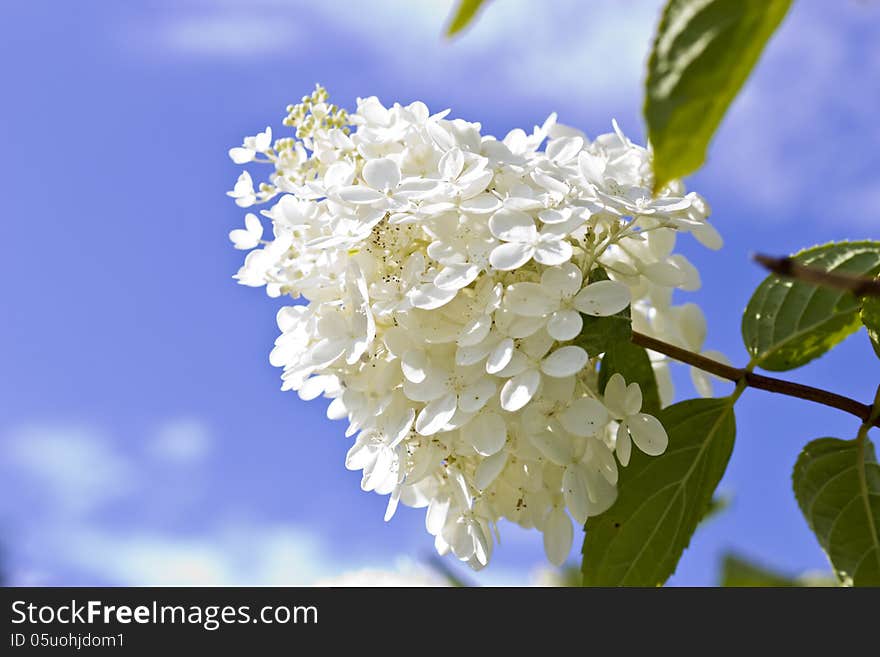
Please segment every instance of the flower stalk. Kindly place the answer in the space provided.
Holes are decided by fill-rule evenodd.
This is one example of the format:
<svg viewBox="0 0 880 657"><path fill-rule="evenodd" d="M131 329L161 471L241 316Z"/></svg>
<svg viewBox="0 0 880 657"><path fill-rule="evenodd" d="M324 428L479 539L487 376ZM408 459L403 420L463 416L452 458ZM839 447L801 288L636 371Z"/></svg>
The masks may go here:
<svg viewBox="0 0 880 657"><path fill-rule="evenodd" d="M872 426L880 426L880 418L872 416L872 406L842 395L818 388L756 373L746 368L737 368L638 332L633 332L632 339L633 343L697 368L719 377L738 384L744 382L745 386L806 400L847 412Z"/></svg>

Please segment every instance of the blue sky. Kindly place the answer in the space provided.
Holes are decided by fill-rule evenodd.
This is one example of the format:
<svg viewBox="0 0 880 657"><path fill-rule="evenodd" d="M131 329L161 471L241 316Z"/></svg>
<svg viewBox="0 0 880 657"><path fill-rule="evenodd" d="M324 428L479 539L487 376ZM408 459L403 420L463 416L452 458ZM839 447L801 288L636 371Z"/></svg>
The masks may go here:
<svg viewBox="0 0 880 657"><path fill-rule="evenodd" d="M293 0L81 0L76 3L35 0L4 5L0 61L5 90L0 127L7 243L0 341L0 526L7 580L32 584L311 583L360 567L407 568L433 551L420 511L402 510L389 525L382 522L385 499L360 491L358 474L345 471L343 427L325 420L323 406L279 391L278 372L267 363L278 303L231 280L242 258L226 240L244 215L224 194L238 175L225 150L269 124L278 126L284 107L321 81L339 104L352 107L357 96L377 95L387 102L423 99L434 111L447 107L495 134L541 122L549 112L593 135L608 130L613 116L633 138L644 139L639 110L644 58L661 2L646 0L561 0L536 6L525 0L497 0L463 38L450 44L439 37L450 3L438 1L308 2ZM688 182L709 199L726 248L710 253L686 238L679 246L702 270L703 289L686 297L701 304L709 320L708 348L721 349L735 362L745 362L738 330L741 312L762 274L748 260L749 252L783 253L830 240L875 237L880 197L880 40L880 4L851 1L799 0L719 132L706 167ZM713 584L719 555L732 548L792 573L827 567L790 494L790 469L802 444L821 435L852 437L858 427L852 418L804 403L749 390L739 404L737 446L722 487L734 500L728 511L698 531L671 584ZM880 378L880 367L862 334L790 377L867 400ZM507 527L492 564L479 578L490 583L526 582L543 560L539 536ZM679 398L694 394L681 371Z"/></svg>

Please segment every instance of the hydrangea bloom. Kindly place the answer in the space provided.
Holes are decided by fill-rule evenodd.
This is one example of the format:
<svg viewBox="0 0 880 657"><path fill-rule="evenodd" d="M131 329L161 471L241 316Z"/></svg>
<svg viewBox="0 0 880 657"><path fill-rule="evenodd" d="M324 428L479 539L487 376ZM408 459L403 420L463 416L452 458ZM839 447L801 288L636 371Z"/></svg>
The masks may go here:
<svg viewBox="0 0 880 657"><path fill-rule="evenodd" d="M694 266L673 251L677 233L687 231L711 249L721 246L704 200L676 182L652 198L648 152L627 139L618 128L591 141L581 132L558 124L554 115L530 133L516 128L501 140L482 134L480 124L431 113L422 102L385 107L374 97L359 100L354 115L328 104L326 92L320 87L287 114L284 124L296 129L296 138L273 139L270 128L229 151L235 163L268 162L275 170L257 189L244 171L229 194L240 207L268 204L259 214L271 223L271 239L265 239L258 215L249 212L244 228L229 233L236 248L251 249L236 277L245 286L265 286L270 297L286 295L303 301L281 309L276 319L281 332L269 360L282 369L283 390L296 390L303 399L330 398L328 417L348 420L347 436L355 438L345 465L363 472L362 489L389 496L387 520L400 504L426 508L426 525L440 554L450 551L476 569L489 563L500 518L542 531L547 554L552 563L561 564L570 552L574 529L615 502L618 467L627 465L633 445L651 455L663 453L668 439L660 422L641 411L641 390L615 374L604 392L597 388L598 355L576 344L585 316L609 316L631 305L635 328L651 334L702 343L702 315L671 303L673 288L696 289L700 280ZM653 354L660 381L666 382L663 359ZM590 278L600 266L608 276Z"/></svg>

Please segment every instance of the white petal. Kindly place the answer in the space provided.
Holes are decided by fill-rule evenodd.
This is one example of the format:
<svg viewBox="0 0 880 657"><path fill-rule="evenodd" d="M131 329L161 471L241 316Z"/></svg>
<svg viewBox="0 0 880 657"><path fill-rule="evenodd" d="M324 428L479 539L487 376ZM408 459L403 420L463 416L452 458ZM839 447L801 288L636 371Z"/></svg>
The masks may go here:
<svg viewBox="0 0 880 657"><path fill-rule="evenodd" d="M398 484L390 494L388 503L384 517L384 521L387 522L392 519L397 509L399 503L401 487Z"/></svg>
<svg viewBox="0 0 880 657"><path fill-rule="evenodd" d="M382 194L368 187L361 185L354 185L341 188L336 192L337 196L345 203L356 205L373 203L384 198Z"/></svg>
<svg viewBox="0 0 880 657"><path fill-rule="evenodd" d="M416 420L416 431L422 435L432 435L442 430L445 426L452 418L455 413L457 406L457 400L455 394L448 394L427 404L420 412Z"/></svg>
<svg viewBox="0 0 880 657"><path fill-rule="evenodd" d="M514 352L514 341L510 338L505 338L489 354L486 365L486 372L492 374L496 374L504 369L510 362Z"/></svg>
<svg viewBox="0 0 880 657"><path fill-rule="evenodd" d="M542 210L538 215L539 219L545 224L558 224L567 222L571 217L570 212L552 209Z"/></svg>
<svg viewBox="0 0 880 657"><path fill-rule="evenodd" d="M474 483L479 490L484 490L500 475L506 464L508 456L508 452L503 450L483 459L476 469L474 475Z"/></svg>
<svg viewBox="0 0 880 657"><path fill-rule="evenodd" d="M723 247L723 240L721 236L713 225L708 223L703 223L692 228L691 232L698 241L704 246L712 250L717 250Z"/></svg>
<svg viewBox="0 0 880 657"><path fill-rule="evenodd" d="M382 418L382 428L388 439L391 447L395 446L408 435L416 416L414 409L410 408L400 409L396 412L386 411Z"/></svg>
<svg viewBox="0 0 880 657"><path fill-rule="evenodd" d="M614 373L608 380L604 393L604 403L614 417L621 418L625 416L624 406L626 393L626 385L625 380L622 375L618 373Z"/></svg>
<svg viewBox="0 0 880 657"><path fill-rule="evenodd" d="M254 248L259 245L260 239L260 235L255 235L243 229L235 229L229 232L229 238L236 249L245 250L249 250Z"/></svg>
<svg viewBox="0 0 880 657"><path fill-rule="evenodd" d="M500 394L501 405L504 410L511 412L517 411L526 405L534 396L541 382L541 377L539 372L533 369L529 369L508 380L503 387Z"/></svg>
<svg viewBox="0 0 880 657"><path fill-rule="evenodd" d="M546 357L541 363L541 371L545 374L552 377L564 377L573 375L582 370L588 360L588 356L585 350L580 347L568 345L558 349Z"/></svg>
<svg viewBox="0 0 880 657"><path fill-rule="evenodd" d="M571 136L554 139L548 143L545 149L545 153L547 157L560 163L564 163L574 158L583 147L584 141L582 137L578 136Z"/></svg>
<svg viewBox="0 0 880 657"><path fill-rule="evenodd" d="M429 402L440 398L444 396L449 392L446 377L444 373L435 371L431 372L427 372L425 377L418 383L407 380L403 381L403 391L407 398L414 401L425 402Z"/></svg>
<svg viewBox="0 0 880 657"><path fill-rule="evenodd" d="M690 375L694 388L701 397L708 398L713 396L714 392L712 382L709 374L699 368L691 367L690 370Z"/></svg>
<svg viewBox="0 0 880 657"><path fill-rule="evenodd" d="M535 250L534 259L540 263L549 266L554 266L559 265L570 260L573 253L573 249L571 243L565 239L554 238L540 239Z"/></svg>
<svg viewBox="0 0 880 657"><path fill-rule="evenodd" d="M464 411L468 413L474 413L482 409L495 393L497 385L493 379L489 377L482 377L478 381L462 390L459 396L459 407Z"/></svg>
<svg viewBox="0 0 880 657"><path fill-rule="evenodd" d="M476 452L484 456L488 456L497 452L503 448L507 439L507 430L505 422L501 416L493 412L485 412L477 415L467 426L466 435L470 437L471 442Z"/></svg>
<svg viewBox="0 0 880 657"><path fill-rule="evenodd" d="M684 283L685 279L685 273L671 262L665 262L660 261L641 266L641 271L643 275L653 282L663 286L671 287L675 287Z"/></svg>
<svg viewBox="0 0 880 657"><path fill-rule="evenodd" d="M631 438L628 430L626 424L622 423L618 427L616 438L615 449L618 459L622 466L627 466L630 460L632 444Z"/></svg>
<svg viewBox="0 0 880 657"><path fill-rule="evenodd" d="M571 463L572 459L571 443L570 439L560 432L555 433L550 431L545 430L529 435L529 440L533 446L539 450L543 456L556 465L564 467Z"/></svg>
<svg viewBox="0 0 880 657"><path fill-rule="evenodd" d="M665 452L668 444L668 436L663 426L657 418L642 412L627 418L627 422L633 441L642 452L651 456L656 456Z"/></svg>
<svg viewBox="0 0 880 657"><path fill-rule="evenodd" d="M451 301L457 295L457 290L444 290L439 288L433 284L426 284L414 289L410 290L408 297L414 307L426 310L432 310L443 306Z"/></svg>
<svg viewBox="0 0 880 657"><path fill-rule="evenodd" d="M530 260L534 254L535 250L534 245L518 242L511 242L495 247L491 253L489 260L491 265L496 269L502 271L508 271L516 269L522 266Z"/></svg>
<svg viewBox="0 0 880 657"><path fill-rule="evenodd" d="M604 478L606 482L612 485L616 485L618 480L618 468L612 452L601 439L588 440L588 448L585 457L589 467L593 468L597 472Z"/></svg>
<svg viewBox="0 0 880 657"><path fill-rule="evenodd" d="M489 227L492 235L501 240L512 242L535 242L538 235L533 218L524 212L504 208L494 213L489 222Z"/></svg>
<svg viewBox="0 0 880 657"><path fill-rule="evenodd" d="M240 147L229 149L228 154L230 158L236 164L245 164L253 161L256 152L252 149Z"/></svg>
<svg viewBox="0 0 880 657"><path fill-rule="evenodd" d="M448 498L444 499L435 497L430 502L427 510L425 519L427 532L432 535L438 535L446 523L450 506L450 502Z"/></svg>
<svg viewBox="0 0 880 657"><path fill-rule="evenodd" d="M705 317L700 307L693 303L688 303L676 308L679 328L685 347L693 351L701 351L707 334L707 327Z"/></svg>
<svg viewBox="0 0 880 657"><path fill-rule="evenodd" d="M567 431L577 436L584 437L596 435L599 430L604 428L608 420L608 412L603 404L594 399L586 398L580 398L575 400L563 411L558 416L560 422Z"/></svg>
<svg viewBox="0 0 880 657"><path fill-rule="evenodd" d="M354 175L354 170L351 164L340 161L332 164L328 167L324 174L323 182L325 187L329 189L338 187L351 185Z"/></svg>
<svg viewBox="0 0 880 657"><path fill-rule="evenodd" d="M363 168L362 174L365 181L372 189L385 191L395 189L400 182L401 174L399 167L394 161L388 158L378 158L367 162Z"/></svg>
<svg viewBox="0 0 880 657"><path fill-rule="evenodd" d="M443 290L458 290L465 287L475 280L480 271L480 267L476 265L468 263L447 265L437 276L434 280L434 285Z"/></svg>
<svg viewBox="0 0 880 657"><path fill-rule="evenodd" d="M491 346L485 341L473 345L461 346L456 350L455 357L455 364L465 366L475 364L486 358L491 350Z"/></svg>
<svg viewBox="0 0 880 657"><path fill-rule="evenodd" d="M462 170L464 165L464 155L460 148L456 147L446 152L440 159L438 166L439 171L442 177L447 180L452 180L458 177Z"/></svg>
<svg viewBox="0 0 880 657"><path fill-rule="evenodd" d="M401 368L406 379L414 383L420 383L424 381L427 375L427 368L428 360L424 351L420 350L407 350L401 359Z"/></svg>
<svg viewBox="0 0 880 657"><path fill-rule="evenodd" d="M461 331L457 340L457 345L466 347L475 345L485 339L491 329L492 323L492 319L490 315L481 315L467 323Z"/></svg>
<svg viewBox="0 0 880 657"><path fill-rule="evenodd" d="M579 335L583 326L583 321L580 313L573 310L559 310L551 316L546 326L547 331L551 337L559 341L567 341L572 339Z"/></svg>
<svg viewBox="0 0 880 657"><path fill-rule="evenodd" d="M570 464L565 469L562 480L563 494L566 504L575 522L580 526L584 525L590 514L590 504L585 472L580 464Z"/></svg>
<svg viewBox="0 0 880 657"><path fill-rule="evenodd" d="M465 213L478 215L491 213L497 210L501 207L501 202L497 197L492 194L487 193L483 193L462 201L459 205L460 210Z"/></svg>
<svg viewBox="0 0 880 657"><path fill-rule="evenodd" d="M624 414L628 416L637 413L641 408L643 399L641 390L637 382L632 382L627 386L625 396L624 395L623 408Z"/></svg>
<svg viewBox="0 0 880 657"><path fill-rule="evenodd" d="M550 562L556 566L562 566L570 554L573 540L573 527L570 519L562 507L554 507L547 516L543 530L543 540L545 552Z"/></svg>
<svg viewBox="0 0 880 657"><path fill-rule="evenodd" d="M604 182L606 163L605 159L582 150L578 156L578 164L581 174L588 182L599 185Z"/></svg>
<svg viewBox="0 0 880 657"><path fill-rule="evenodd" d="M315 399L324 392L328 377L319 375L308 378L298 390L298 394L301 399L305 401L309 401Z"/></svg>
<svg viewBox="0 0 880 657"><path fill-rule="evenodd" d="M566 262L559 266L546 269L541 276L541 284L546 287L555 291L562 297L572 297L581 289L582 279L582 274L579 268L572 263Z"/></svg>
<svg viewBox="0 0 880 657"><path fill-rule="evenodd" d="M630 290L625 284L615 281L606 280L592 283L583 288L573 299L573 304L580 312L594 316L609 316L621 311L630 304Z"/></svg>
<svg viewBox="0 0 880 657"><path fill-rule="evenodd" d="M518 350L514 350L510 360L504 368L494 373L497 376L504 378L510 378L518 375L530 368L532 365L527 356L522 352Z"/></svg>
<svg viewBox="0 0 880 657"><path fill-rule="evenodd" d="M540 284L531 282L522 282L508 286L504 298L508 308L517 314L528 317L542 317L558 308L559 301L550 297L547 289Z"/></svg>

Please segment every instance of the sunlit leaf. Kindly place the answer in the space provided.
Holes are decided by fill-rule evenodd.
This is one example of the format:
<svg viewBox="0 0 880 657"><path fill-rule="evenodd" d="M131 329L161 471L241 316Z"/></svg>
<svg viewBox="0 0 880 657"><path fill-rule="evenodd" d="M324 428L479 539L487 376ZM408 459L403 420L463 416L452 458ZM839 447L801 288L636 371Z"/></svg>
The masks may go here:
<svg viewBox="0 0 880 657"><path fill-rule="evenodd" d="M860 302L852 293L785 278L772 274L759 285L748 304L742 322L742 333L745 345L753 359L753 363L767 370L781 371L796 368L822 355L861 326L859 316ZM876 275L880 270L880 242L862 241L832 243L807 249L793 256L797 262L828 271L865 275Z"/></svg>
<svg viewBox="0 0 880 657"><path fill-rule="evenodd" d="M654 153L655 190L659 190L670 181L693 172L704 162L708 145L722 118L756 63L768 40L782 20L792 0L669 0L663 13L649 61L644 112Z"/></svg>
<svg viewBox="0 0 880 657"><path fill-rule="evenodd" d="M485 4L486 0L460 0L451 18L446 30L446 36L451 37L457 34L471 23L480 9Z"/></svg>

